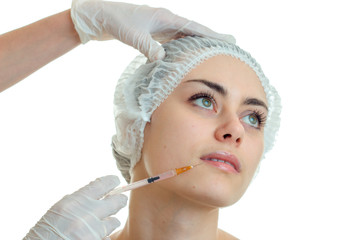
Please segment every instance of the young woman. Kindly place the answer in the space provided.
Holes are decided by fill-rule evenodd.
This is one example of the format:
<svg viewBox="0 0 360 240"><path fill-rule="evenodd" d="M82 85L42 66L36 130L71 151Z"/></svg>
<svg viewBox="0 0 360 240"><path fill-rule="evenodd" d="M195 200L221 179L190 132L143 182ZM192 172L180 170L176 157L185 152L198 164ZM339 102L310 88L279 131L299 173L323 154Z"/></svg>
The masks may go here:
<svg viewBox="0 0 360 240"><path fill-rule="evenodd" d="M191 165L197 165L194 169L171 179L131 191L129 203L129 217L123 230L113 235L112 239L122 240L139 239L237 239L217 228L219 208L229 206L238 201L246 190L264 154L271 149L279 126L280 99L275 89L269 84L260 67L252 57L235 45L214 39L197 37L185 37L163 45L167 54L163 60L145 63L146 59L139 57L132 62L119 80L115 94L115 117L117 133L113 138L113 151L119 168L128 183L155 176L170 169Z"/></svg>

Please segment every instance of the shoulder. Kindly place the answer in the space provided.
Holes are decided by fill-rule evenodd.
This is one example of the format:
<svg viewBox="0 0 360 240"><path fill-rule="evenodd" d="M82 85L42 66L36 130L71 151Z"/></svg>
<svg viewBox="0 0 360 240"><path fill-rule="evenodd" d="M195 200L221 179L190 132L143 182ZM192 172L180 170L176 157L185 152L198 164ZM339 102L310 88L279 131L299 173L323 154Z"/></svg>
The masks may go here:
<svg viewBox="0 0 360 240"><path fill-rule="evenodd" d="M220 229L218 229L219 231L219 239L222 240L239 240L239 238L237 238L230 234Z"/></svg>

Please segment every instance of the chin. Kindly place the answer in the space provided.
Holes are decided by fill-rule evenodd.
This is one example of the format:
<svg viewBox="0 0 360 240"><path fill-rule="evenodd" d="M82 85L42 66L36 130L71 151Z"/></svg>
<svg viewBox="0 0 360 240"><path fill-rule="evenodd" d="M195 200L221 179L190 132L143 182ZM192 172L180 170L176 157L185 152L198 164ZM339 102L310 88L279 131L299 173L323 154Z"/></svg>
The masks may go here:
<svg viewBox="0 0 360 240"><path fill-rule="evenodd" d="M233 188L218 185L204 186L197 185L193 185L191 189L180 194L185 198L191 201L204 206L214 208L221 208L230 206L236 203L241 197L244 194L238 188L235 192Z"/></svg>

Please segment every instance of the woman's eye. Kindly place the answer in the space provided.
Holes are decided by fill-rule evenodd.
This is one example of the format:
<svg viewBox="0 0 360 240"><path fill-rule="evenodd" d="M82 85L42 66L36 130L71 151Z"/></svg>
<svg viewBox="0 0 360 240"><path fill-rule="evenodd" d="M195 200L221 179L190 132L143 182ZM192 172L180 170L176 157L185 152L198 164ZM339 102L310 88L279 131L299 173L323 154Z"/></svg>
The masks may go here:
<svg viewBox="0 0 360 240"><path fill-rule="evenodd" d="M194 100L194 102L195 104L203 108L211 110L214 108L213 103L211 99L207 97L201 97Z"/></svg>
<svg viewBox="0 0 360 240"><path fill-rule="evenodd" d="M259 120L257 115L255 114L250 114L242 118L242 119L245 123L250 125L256 128L260 127L259 126Z"/></svg>

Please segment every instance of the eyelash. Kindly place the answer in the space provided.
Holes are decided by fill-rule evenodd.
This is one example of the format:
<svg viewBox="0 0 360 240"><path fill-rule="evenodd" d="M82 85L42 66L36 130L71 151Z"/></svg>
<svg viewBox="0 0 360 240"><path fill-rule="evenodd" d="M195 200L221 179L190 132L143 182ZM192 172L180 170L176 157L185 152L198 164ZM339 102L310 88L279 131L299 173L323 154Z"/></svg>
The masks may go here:
<svg viewBox="0 0 360 240"><path fill-rule="evenodd" d="M246 116L253 115L255 115L258 120L258 127L255 128L261 129L265 124L267 118L264 112L263 112L259 110L252 110L252 113Z"/></svg>
<svg viewBox="0 0 360 240"><path fill-rule="evenodd" d="M216 103L215 98L213 93L209 92L200 92L198 93L193 95L188 99L191 103L192 102L200 98L206 98L210 99L214 107L214 108L216 107ZM215 109L213 110L217 111Z"/></svg>
<svg viewBox="0 0 360 240"><path fill-rule="evenodd" d="M211 101L215 108L216 106L216 102L214 96L214 94L210 92L200 92L191 96L188 100L188 101L192 102L200 98L207 98L211 100ZM254 127L254 128L261 129L265 124L267 118L264 112L254 109L256 110L252 110L252 112L245 116L254 115L255 115L258 121L258 127Z"/></svg>

